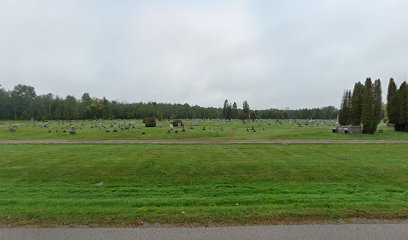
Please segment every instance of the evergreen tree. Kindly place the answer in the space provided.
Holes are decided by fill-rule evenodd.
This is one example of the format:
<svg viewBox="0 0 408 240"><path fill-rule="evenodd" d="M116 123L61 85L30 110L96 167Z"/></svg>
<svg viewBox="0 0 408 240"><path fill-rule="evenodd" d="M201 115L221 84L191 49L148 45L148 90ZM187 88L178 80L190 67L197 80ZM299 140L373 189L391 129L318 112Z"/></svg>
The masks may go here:
<svg viewBox="0 0 408 240"><path fill-rule="evenodd" d="M253 111L251 111L250 114L250 119L253 121L255 121L256 117L256 113Z"/></svg>
<svg viewBox="0 0 408 240"><path fill-rule="evenodd" d="M360 126L361 124L362 106L363 94L364 86L360 83L362 82L357 82L354 86L354 87L351 99L351 112L350 121L351 125L356 126Z"/></svg>
<svg viewBox="0 0 408 240"><path fill-rule="evenodd" d="M395 125L395 130L400 131L407 131L408 129L408 87L406 82L404 81L397 92L398 96L398 103L399 107L398 116L398 122L396 126Z"/></svg>
<svg viewBox="0 0 408 240"><path fill-rule="evenodd" d="M224 101L223 112L223 118L226 119L228 118L228 111L229 103L227 99Z"/></svg>
<svg viewBox="0 0 408 240"><path fill-rule="evenodd" d="M341 107L339 111L339 115L338 120L340 125L349 125L350 123L350 108L351 94L350 90L346 90L343 95L343 97Z"/></svg>
<svg viewBox="0 0 408 240"><path fill-rule="evenodd" d="M243 103L243 114L244 114L246 119L250 118L249 117L250 109L248 102L245 100Z"/></svg>
<svg viewBox="0 0 408 240"><path fill-rule="evenodd" d="M237 104L238 103L234 102L232 108L232 117L233 119L237 119L238 117L238 109Z"/></svg>
<svg viewBox="0 0 408 240"><path fill-rule="evenodd" d="M381 82L379 79L375 81L373 87L373 118L372 129L372 133L375 133L377 130L377 128L380 123L382 119L383 114L382 113L382 97Z"/></svg>
<svg viewBox="0 0 408 240"><path fill-rule="evenodd" d="M372 83L371 78L367 78L365 82L364 89L362 105L362 115L363 133L365 133L369 134L373 133L373 127L372 129L373 123L373 98Z"/></svg>
<svg viewBox="0 0 408 240"><path fill-rule="evenodd" d="M398 121L399 109L398 102L397 87L392 77L389 82L387 100L387 110L388 122L392 124L396 124Z"/></svg>
<svg viewBox="0 0 408 240"><path fill-rule="evenodd" d="M233 110L232 109L232 105L230 104L228 104L226 112L226 119L231 120L232 118L232 114Z"/></svg>

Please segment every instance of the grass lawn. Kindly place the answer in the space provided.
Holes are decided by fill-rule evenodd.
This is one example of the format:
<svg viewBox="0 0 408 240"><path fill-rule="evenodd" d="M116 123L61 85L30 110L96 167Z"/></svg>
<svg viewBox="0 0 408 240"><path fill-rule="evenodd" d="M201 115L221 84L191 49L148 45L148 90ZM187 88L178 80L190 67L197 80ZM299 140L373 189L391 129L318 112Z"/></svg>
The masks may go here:
<svg viewBox="0 0 408 240"><path fill-rule="evenodd" d="M159 223L228 223L264 223L282 221L306 221L320 219L332 219L360 217L373 218L408 218L408 156L407 145L283 145L10 145L2 144L0 150L0 222L5 224L70 225L83 225L88 224L133 226L142 222Z"/></svg>
<svg viewBox="0 0 408 240"><path fill-rule="evenodd" d="M41 127L44 123L38 122L34 124L27 121L6 121L0 122L0 139L12 139L16 140L21 139L61 139L65 140L72 139L86 140L127 139L145 139L186 140L198 140L202 139L213 140L293 140L303 139L320 140L326 139L339 140L384 140L388 139L395 140L408 140L408 133L400 132L395 132L392 128L382 124L378 127L384 132L371 135L365 135L335 134L331 132L331 128L334 127L334 121L318 121L298 120L297 122L286 120L259 120L244 124L240 121L236 120L231 121L217 120L183 120L185 124L185 132L176 128L168 134L170 122L168 121L158 122L156 128L145 128L140 120L120 120L95 122L90 120L83 121L63 122L63 125L56 121L51 121L48 128ZM105 127L115 126L130 124L135 125L134 129L127 130L107 133L105 131ZM8 133L8 124L17 124L17 132ZM71 124L75 125L77 130L77 135L69 135L69 128ZM67 133L63 133L63 129L66 129ZM251 130L253 126L255 131Z"/></svg>

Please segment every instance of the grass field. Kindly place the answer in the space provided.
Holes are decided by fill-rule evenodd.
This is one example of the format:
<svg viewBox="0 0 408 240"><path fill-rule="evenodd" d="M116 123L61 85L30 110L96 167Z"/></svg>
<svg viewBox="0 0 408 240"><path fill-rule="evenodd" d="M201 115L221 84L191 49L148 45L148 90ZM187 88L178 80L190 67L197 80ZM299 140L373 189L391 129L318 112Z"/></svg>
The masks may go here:
<svg viewBox="0 0 408 240"><path fill-rule="evenodd" d="M319 219L332 219L360 217L369 218L408 218L408 153L406 145L317 145L108 145L12 145L2 144L0 148L0 222L5 224L68 225L98 224L103 225L136 225L142 222L159 223L225 223L229 224L242 223L295 222Z"/></svg>
<svg viewBox="0 0 408 240"><path fill-rule="evenodd" d="M71 123L66 122L61 123L53 121L49 123L48 128L41 127L44 123L34 123L19 121L4 121L0 122L0 139L11 139L15 140L22 139L73 139L82 140L131 139L200 140L204 139L211 140L287 140L310 139L315 140L322 139L355 140L359 139L366 140L390 139L395 140L408 140L408 133L396 132L392 128L386 127L383 123L379 128L384 132L371 135L365 135L361 134L357 135L337 134L332 133L330 129L335 126L334 121L318 121L302 120L294 121L282 120L278 121L274 120L259 120L244 124L240 121L208 120L185 120L185 132L177 128L168 133L170 122L168 121L158 122L158 127L154 128L145 128L140 120L118 120L116 121L74 121L72 124L77 127L77 134L73 135L69 135L69 127ZM130 123L136 127L128 130L120 130L116 132L105 133L105 126L109 127L112 132L112 126L126 125ZM17 124L17 131L12 133L8 132L8 124L12 125ZM66 129L67 133L63 133L63 129Z"/></svg>

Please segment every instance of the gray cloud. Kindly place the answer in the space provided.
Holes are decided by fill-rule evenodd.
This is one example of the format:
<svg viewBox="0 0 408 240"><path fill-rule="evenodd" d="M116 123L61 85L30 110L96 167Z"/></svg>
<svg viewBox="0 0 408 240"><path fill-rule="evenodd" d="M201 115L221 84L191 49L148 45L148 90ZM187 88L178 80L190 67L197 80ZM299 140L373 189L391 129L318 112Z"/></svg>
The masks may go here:
<svg viewBox="0 0 408 240"><path fill-rule="evenodd" d="M338 105L343 89L351 88L355 81L364 81L365 77L381 78L385 87L389 77L393 77L400 81L408 79L406 55L408 48L408 15L404 12L408 7L408 2L402 0L376 1L327 0L313 1L231 1L129 1L63 0L59 1L43 0L1 0L0 5L0 83L8 89L19 83L34 85L39 93L53 92L61 96L72 94L78 97L84 92L89 92L94 96L127 101L150 101L187 103L208 106L221 106L225 98L241 103L245 98L253 108L286 107L293 108Z"/></svg>

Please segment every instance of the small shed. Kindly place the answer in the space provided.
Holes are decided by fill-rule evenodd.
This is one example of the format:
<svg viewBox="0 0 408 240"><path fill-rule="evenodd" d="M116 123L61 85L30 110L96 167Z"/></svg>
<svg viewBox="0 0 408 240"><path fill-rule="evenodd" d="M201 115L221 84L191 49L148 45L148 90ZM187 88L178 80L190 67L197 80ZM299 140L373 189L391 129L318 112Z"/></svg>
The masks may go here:
<svg viewBox="0 0 408 240"><path fill-rule="evenodd" d="M360 126L345 126L339 125L334 128L332 128L332 132L334 133L345 134L362 134L362 127Z"/></svg>

